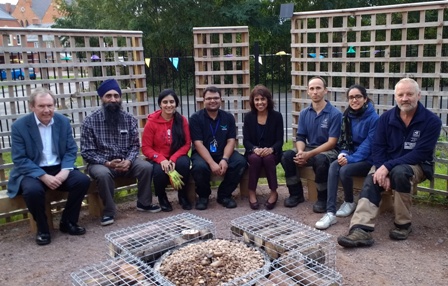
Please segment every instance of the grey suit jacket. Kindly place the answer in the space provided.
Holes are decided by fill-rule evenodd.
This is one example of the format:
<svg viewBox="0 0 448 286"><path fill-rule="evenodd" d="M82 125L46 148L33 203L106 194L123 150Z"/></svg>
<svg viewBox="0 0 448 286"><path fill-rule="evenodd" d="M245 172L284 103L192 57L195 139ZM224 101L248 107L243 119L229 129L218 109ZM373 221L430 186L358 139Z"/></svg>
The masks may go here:
<svg viewBox="0 0 448 286"><path fill-rule="evenodd" d="M36 178L45 174L45 172L39 165L42 155L43 147L40 133L35 120L34 113L30 113L15 121L12 125L11 139L12 137L11 154L14 166L10 173L8 184L8 196L12 198L18 194L21 182L24 176ZM52 135L53 145L61 162L61 168L75 168L75 162L77 155L78 148L72 134L72 129L68 118L60 114L55 113L53 118L55 123L52 126Z"/></svg>

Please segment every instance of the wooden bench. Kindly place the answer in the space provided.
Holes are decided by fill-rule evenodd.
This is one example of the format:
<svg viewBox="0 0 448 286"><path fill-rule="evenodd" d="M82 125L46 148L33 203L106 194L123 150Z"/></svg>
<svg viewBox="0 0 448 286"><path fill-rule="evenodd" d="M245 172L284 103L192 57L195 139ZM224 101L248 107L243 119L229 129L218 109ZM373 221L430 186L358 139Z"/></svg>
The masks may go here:
<svg viewBox="0 0 448 286"><path fill-rule="evenodd" d="M8 197L5 190L0 192L0 215L17 212L27 212L27 206L22 196L20 195L12 199ZM65 205L65 201L67 198L67 192L63 192L58 190L47 190L46 195L46 212L48 224L50 229L54 229L53 218L53 209L57 208L57 205ZM103 205L98 193L96 183L92 180L86 196L88 204L89 215L95 217L99 217L102 215ZM115 187L118 188L128 186L136 185L136 180L131 178L120 177L115 179ZM37 227L35 221L31 214L29 214L30 227L32 232L37 232Z"/></svg>
<svg viewBox="0 0 448 286"><path fill-rule="evenodd" d="M300 170L300 177L306 185L308 190L308 201L317 201L317 186L315 182L315 175L312 167L301 167ZM379 208L379 213L393 211L393 191L387 191L382 193L382 197ZM353 188L356 189L361 190L364 182L365 177L353 177ZM416 192L417 185L414 185L413 193L417 193ZM339 184L340 188L341 186L340 182Z"/></svg>

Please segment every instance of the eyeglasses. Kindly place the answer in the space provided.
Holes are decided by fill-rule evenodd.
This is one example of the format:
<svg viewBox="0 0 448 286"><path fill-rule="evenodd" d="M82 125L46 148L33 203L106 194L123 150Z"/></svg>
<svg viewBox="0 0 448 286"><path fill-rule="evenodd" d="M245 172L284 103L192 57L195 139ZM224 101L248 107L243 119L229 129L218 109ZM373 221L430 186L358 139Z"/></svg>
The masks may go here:
<svg viewBox="0 0 448 286"><path fill-rule="evenodd" d="M351 101L355 100L353 99L359 100L364 97L362 94L358 94L353 96L348 96L348 100Z"/></svg>
<svg viewBox="0 0 448 286"><path fill-rule="evenodd" d="M204 100L209 101L216 101L220 100L220 97L207 97L209 98L204 98Z"/></svg>

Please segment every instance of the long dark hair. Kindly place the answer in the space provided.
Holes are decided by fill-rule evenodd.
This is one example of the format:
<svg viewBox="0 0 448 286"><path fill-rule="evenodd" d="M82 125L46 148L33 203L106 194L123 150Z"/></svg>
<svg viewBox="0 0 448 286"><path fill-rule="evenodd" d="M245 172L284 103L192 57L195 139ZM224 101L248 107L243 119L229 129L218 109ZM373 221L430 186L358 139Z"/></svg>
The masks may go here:
<svg viewBox="0 0 448 286"><path fill-rule="evenodd" d="M174 153L184 145L186 141L185 137L185 133L183 127L183 116L176 111L173 116L172 135L172 142L170 148L170 155L174 154ZM159 106L160 106L162 99L170 95L174 98L177 108L179 104L179 99L177 95L174 90L170 89L165 89L159 94L158 101Z"/></svg>

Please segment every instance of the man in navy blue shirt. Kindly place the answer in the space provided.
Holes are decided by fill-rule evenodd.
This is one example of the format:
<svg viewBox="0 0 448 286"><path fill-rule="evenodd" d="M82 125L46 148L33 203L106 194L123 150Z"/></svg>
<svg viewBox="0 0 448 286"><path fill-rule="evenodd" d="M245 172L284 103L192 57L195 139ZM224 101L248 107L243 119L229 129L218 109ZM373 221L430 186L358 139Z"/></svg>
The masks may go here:
<svg viewBox="0 0 448 286"><path fill-rule="evenodd" d="M327 192L327 180L330 163L336 159L338 154L336 146L340 133L342 118L342 113L328 102L324 98L327 93L326 81L320 77L314 77L309 80L307 91L312 103L311 105L300 112L295 146L297 151L293 150L286 151L282 156L281 163L285 171L286 182L290 195L284 202L285 207L294 207L304 201L303 188L298 171L297 167L312 166L315 174L315 181L317 185L318 195L318 200L313 207L313 211L320 213L326 212Z"/></svg>
<svg viewBox="0 0 448 286"><path fill-rule="evenodd" d="M221 101L221 92L217 87L210 86L205 89L203 93L204 104L205 108L195 113L190 117L189 122L191 138L193 145L192 153L191 157L192 165L191 173L194 179L196 187L196 191L199 197L195 207L199 210L204 210L208 208L209 197L211 193L210 182L210 178L211 174L225 177L219 186L217 194L217 202L227 208L235 208L237 205L232 197L232 193L236 188L243 174L247 165L246 159L239 153L235 151L236 131L236 125L233 115L220 109Z"/></svg>
<svg viewBox="0 0 448 286"><path fill-rule="evenodd" d="M434 172L434 163L433 159L434 151L441 129L441 120L433 113L424 107L419 101L421 97L419 85L415 80L408 78L403 78L395 85L395 96L396 106L383 114L379 119L373 143L372 156L374 167L371 173L366 177L355 212L351 220L349 235L338 237L338 242L341 246L348 247L371 246L374 242L371 233L374 229L374 219L377 215L382 191L393 190L394 194L394 211L395 215L394 226L390 231L389 235L392 240L406 240L411 230L411 214L410 209L412 202L411 197L414 184L418 184L426 179L432 179Z"/></svg>

